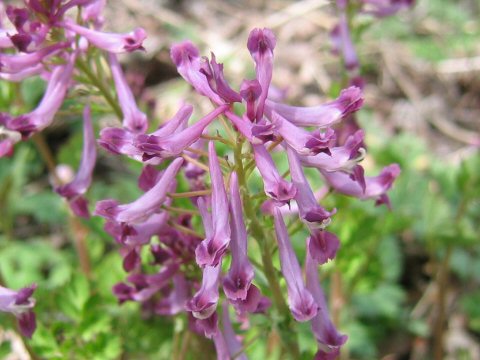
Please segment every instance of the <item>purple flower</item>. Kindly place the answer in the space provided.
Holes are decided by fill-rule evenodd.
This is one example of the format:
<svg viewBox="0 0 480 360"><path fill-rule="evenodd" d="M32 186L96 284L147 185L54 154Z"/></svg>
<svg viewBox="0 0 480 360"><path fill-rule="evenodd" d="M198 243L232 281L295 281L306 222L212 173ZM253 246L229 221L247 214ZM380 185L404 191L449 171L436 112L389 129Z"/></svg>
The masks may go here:
<svg viewBox="0 0 480 360"><path fill-rule="evenodd" d="M43 61L46 57L51 55L60 50L71 45L67 43L57 43L38 50L34 52L23 54L0 54L0 72L12 74L20 72L25 70L28 68L36 66Z"/></svg>
<svg viewBox="0 0 480 360"><path fill-rule="evenodd" d="M142 45L144 40L146 39L146 31L142 28L137 28L130 33L122 34L103 32L80 26L70 19L65 19L63 26L67 29L87 39L89 43L100 49L104 50L110 53L115 53L132 52L136 50L144 50Z"/></svg>
<svg viewBox="0 0 480 360"><path fill-rule="evenodd" d="M336 139L335 132L329 128L324 131L316 130L309 132L296 126L274 112L271 115L272 122L274 126L274 131L283 137L288 144L298 153L301 155L315 155L321 153L325 153L331 156L330 148L335 140Z"/></svg>
<svg viewBox="0 0 480 360"><path fill-rule="evenodd" d="M231 237L230 248L232 260L228 274L224 278L223 285L226 296L231 300L246 300L248 290L254 277L254 269L249 260L247 254L247 235L242 212L242 206L238 181L237 174L233 172L230 179L230 195L231 201L230 205L231 221Z"/></svg>
<svg viewBox="0 0 480 360"><path fill-rule="evenodd" d="M330 222L330 218L336 211L335 209L330 212L326 211L323 207L318 204L314 194L306 178L299 160L298 157L293 149L287 146L287 153L290 166L290 172L293 184L296 187L297 191L295 198L299 209L300 217L305 221L309 223L319 223L320 227L325 227Z"/></svg>
<svg viewBox="0 0 480 360"><path fill-rule="evenodd" d="M129 204L119 205L117 201L113 200L103 200L98 202L95 210L95 214L116 222L134 223L138 223L143 221L153 214L158 212L160 206L165 202L169 186L175 178L183 163L183 159L180 158L173 161L166 169L162 177L155 186L135 201Z"/></svg>
<svg viewBox="0 0 480 360"><path fill-rule="evenodd" d="M297 190L294 185L284 180L280 175L270 154L266 149L264 145L253 145L255 162L264 182L264 190L267 195L280 203L286 203L296 196Z"/></svg>
<svg viewBox="0 0 480 360"><path fill-rule="evenodd" d="M220 264L216 266L205 266L203 269L203 273L202 284L200 289L186 305L186 310L192 313L195 318L202 320L204 320L212 316L216 310L219 297L218 284L221 268Z"/></svg>
<svg viewBox="0 0 480 360"><path fill-rule="evenodd" d="M310 293L305 286L302 277L301 269L289 239L287 231L280 211L277 207L274 211L274 222L280 257L281 269L287 284L289 307L295 319L301 322L308 321L318 314L318 306Z"/></svg>
<svg viewBox="0 0 480 360"><path fill-rule="evenodd" d="M350 31L348 25L347 18L344 10L340 10L339 23L335 26L331 32L330 36L333 44L333 52L337 54L342 54L343 59L346 70L353 71L359 68L359 64L357 54L351 39Z"/></svg>
<svg viewBox="0 0 480 360"><path fill-rule="evenodd" d="M278 114L296 126L313 126L322 128L329 127L333 125L349 114L358 110L363 105L363 99L361 89L357 87L353 86L346 89L342 90L338 98L330 102L321 105L308 107L297 107L275 102L270 100L266 100L266 108L267 114L274 112Z"/></svg>
<svg viewBox="0 0 480 360"><path fill-rule="evenodd" d="M386 193L391 187L394 181L400 175L400 168L398 164L391 164L383 169L379 175L374 177L365 177L365 187L363 188L361 183L353 179L347 174L339 172L331 172L321 171L328 184L337 191L346 195L357 197L363 200L373 198L380 204L384 203L389 205L388 195Z"/></svg>
<svg viewBox="0 0 480 360"><path fill-rule="evenodd" d="M90 216L87 208L82 205L87 202L81 200L82 196L88 189L91 183L93 170L94 170L96 159L96 146L90 111L90 107L86 106L84 110L84 140L82 158L77 174L74 180L68 184L57 187L55 191L64 197L68 199L75 214L82 217L87 218ZM72 206L72 203L82 206L82 207L76 206Z"/></svg>
<svg viewBox="0 0 480 360"><path fill-rule="evenodd" d="M204 73L213 91L219 95L226 103L241 102L242 98L241 98L240 94L231 89L226 80L223 73L223 64L217 64L215 56L212 52L211 55L211 62L205 57L200 71Z"/></svg>
<svg viewBox="0 0 480 360"><path fill-rule="evenodd" d="M307 247L310 255L314 260L320 264L323 264L335 258L335 256L340 244L339 240L335 234L329 232L322 229L315 229L312 233L307 240Z"/></svg>
<svg viewBox="0 0 480 360"><path fill-rule="evenodd" d="M134 146L143 151L143 159L148 160L154 157L164 158L177 156L188 147L200 138L205 128L214 120L228 108L228 105L224 105L217 108L191 126L181 131L170 136L140 135L136 137Z"/></svg>
<svg viewBox="0 0 480 360"><path fill-rule="evenodd" d="M14 314L17 318L20 330L25 337L31 338L36 327L36 321L34 312L32 310L35 304L35 300L31 297L36 288L35 284L28 287L16 291L0 286L0 311Z"/></svg>
<svg viewBox="0 0 480 360"><path fill-rule="evenodd" d="M275 36L271 30L266 28L262 29L255 28L250 32L247 44L247 46L255 62L256 77L261 87L262 91L258 99L256 114L256 120L259 121L263 116L265 102L268 96L268 93L272 77L273 67L273 53L276 43Z"/></svg>
<svg viewBox="0 0 480 360"><path fill-rule="evenodd" d="M133 225L129 225L113 222L115 221L108 221L105 225L105 231L111 235L117 242L128 247L133 248L147 244L150 242L151 237L160 233L164 229L169 216L168 212L164 211L152 215L144 222Z"/></svg>
<svg viewBox="0 0 480 360"><path fill-rule="evenodd" d="M137 147L137 135L128 130L121 128L105 128L101 130L100 135L99 144L109 151L115 154L123 154L141 162L142 160L143 151ZM193 109L192 105L183 105L171 119L166 122L150 135L160 138L167 138L185 129L187 123L192 113ZM149 161L150 164L153 161Z"/></svg>
<svg viewBox="0 0 480 360"><path fill-rule="evenodd" d="M62 104L69 88L76 54L72 54L66 64L55 67L51 74L47 87L42 99L36 108L32 112L9 119L6 123L7 128L20 132L23 137L28 137L34 132L41 130L49 126L58 110Z"/></svg>
<svg viewBox="0 0 480 360"><path fill-rule="evenodd" d="M360 161L364 158L365 152L363 148L364 134L363 130L358 130L352 135L348 136L345 142L342 146L338 146L330 148L330 155L323 153L318 154L314 156L299 156L303 166L314 167L328 172L341 171L351 174Z"/></svg>
<svg viewBox="0 0 480 360"><path fill-rule="evenodd" d="M347 341L348 336L339 334L337 330L329 317L327 304L318 276L317 264L311 257L309 251L307 251L306 262L305 267L307 288L313 296L319 307L316 316L311 321L311 326L317 341L319 348L316 359L335 359L339 352L339 348Z"/></svg>
<svg viewBox="0 0 480 360"><path fill-rule="evenodd" d="M208 235L198 246L195 252L198 266L216 266L220 262L222 257L226 251L230 242L229 209L227 195L225 189L223 176L221 170L215 150L214 143L210 141L208 150L209 156L209 163L212 191L212 233Z"/></svg>
<svg viewBox="0 0 480 360"><path fill-rule="evenodd" d="M148 127L148 120L146 115L138 109L133 95L127 83L116 55L110 52L109 57L110 67L114 81L120 106L123 114L123 127L135 133L144 133Z"/></svg>
<svg viewBox="0 0 480 360"><path fill-rule="evenodd" d="M215 104L220 105L224 103L224 101L211 87L205 71L202 71L202 65L198 49L191 41L184 41L178 44L174 44L171 48L170 55L172 60L175 64L179 73L189 84L193 86L198 93L211 99Z"/></svg>

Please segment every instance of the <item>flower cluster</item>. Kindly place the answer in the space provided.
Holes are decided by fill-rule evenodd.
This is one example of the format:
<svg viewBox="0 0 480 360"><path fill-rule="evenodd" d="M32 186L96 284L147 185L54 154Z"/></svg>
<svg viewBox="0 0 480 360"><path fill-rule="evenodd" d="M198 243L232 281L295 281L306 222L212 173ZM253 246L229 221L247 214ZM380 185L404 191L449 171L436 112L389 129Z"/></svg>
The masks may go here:
<svg viewBox="0 0 480 360"><path fill-rule="evenodd" d="M337 210L324 208L319 202L331 190L362 199L374 199L378 204L389 203L387 193L400 171L397 164L388 166L376 177L365 176L361 162L365 155L363 131L341 124L363 105L362 89L353 85L343 90L336 99L321 105L310 107L293 106L269 94L273 75L275 36L270 29L253 29L246 43L255 67L255 78L244 80L237 91L229 85L215 56L201 57L198 49L190 40L175 44L171 49L171 58L180 74L197 93L211 101L213 109L196 121L190 122L194 108L187 104L180 107L175 115L156 129L150 129L148 117L138 107L117 59L117 54L142 49L145 32L140 28L126 34L103 33L101 12L105 0L28 0L24 8L7 7L6 13L15 30L0 30L0 45L8 52L0 54L0 78L18 82L30 76L41 75L48 83L44 96L36 108L25 114L0 114L0 156L11 154L15 143L28 138L50 125L79 75L84 75L94 83L89 61L92 51L106 57L119 104L103 93L121 120L121 126L103 128L97 142L110 153L126 156L144 164L137 184L144 193L137 199L125 204L113 199L98 201L94 214L106 219L105 229L120 246L124 270L129 273L125 281L116 285L113 290L119 302L136 301L150 314L169 315L187 313L192 331L213 339L219 359L245 358L230 317L232 307L244 327L248 327L248 315L268 314L273 304L279 313L286 309L297 322L309 322L318 344L317 359L334 359L348 338L337 331L329 316L325 296L319 283L318 267L334 258L340 243L336 235L326 230ZM55 191L68 200L71 209L78 216L89 218L88 204L84 196L90 185L96 160L96 143L90 107L86 104L83 113L84 144L81 164L73 182L55 185ZM16 313L25 335L31 335L35 324L31 298L34 287L15 292L4 288L0 310ZM310 233L305 242L306 258L302 265L294 251L285 221L303 223ZM272 258L272 246L278 249L280 268L286 286L287 306ZM323 182L323 188L313 190L304 169L312 168ZM247 181L256 170L263 182L263 190L256 194ZM220 118L227 132L226 137L209 133L210 124ZM276 151L289 163L289 171L282 175L272 155ZM77 7L82 9L75 21L65 15ZM178 198L190 199L187 207L176 204ZM260 271L268 281L268 287L257 279ZM274 231L268 228L269 219L273 219ZM225 157L217 154L221 143ZM188 185L188 191L178 191Z"/></svg>
<svg viewBox="0 0 480 360"><path fill-rule="evenodd" d="M360 162L364 156L362 129L339 137L334 126L361 107L363 101L361 90L353 86L342 91L337 99L322 105L311 107L296 107L268 97L273 73L273 61L276 38L269 29L254 29L250 34L247 45L255 65L256 78L242 81L239 91L234 90L225 79L222 64L217 63L215 56L201 57L195 44L185 41L174 45L171 50L171 57L181 75L197 93L209 99L214 106L212 111L190 126L188 120L192 113L192 106L182 106L175 116L151 133L142 133L127 127L102 129L99 142L105 149L143 162L145 166L138 183L145 194L131 203L122 204L110 199L97 203L95 213L107 219L106 229L121 244L125 270L131 273L125 282L116 285L114 291L120 302L135 301L142 303L144 310L161 315L172 315L182 312L188 312L192 329L214 340L219 358L228 358L238 351L239 345L231 328L228 306L233 307L239 318L245 319L248 314L265 313L272 303L255 282L255 271L269 271L258 268L251 263L250 242L254 237L261 249L269 234L258 219L273 216L282 274L287 285L288 305L294 319L301 322L309 321L319 345L318 358L335 358L347 337L339 334L329 317L325 297L318 281L318 266L334 258L339 246L339 239L326 229L337 209L327 210L319 204L319 198L311 187L304 172L305 166L316 169L326 185L339 192L363 199L373 198L379 203L388 203L387 191L399 173L398 165L389 165L377 177L366 177ZM306 240L307 257L304 263L305 279L302 274L302 268L290 241L285 220L297 216L309 229L310 235ZM220 116L233 135L230 139L208 135L208 126ZM247 185L247 180L255 166L263 179L264 194L252 194ZM175 217L174 200L183 194L190 195L193 211ZM280 173L272 156L273 151L280 151L288 158L290 180ZM216 139L229 147L234 154L234 164L218 156L214 141L206 143L206 139ZM142 264L141 249L149 245L153 264L158 266L159 271L151 275ZM190 187L188 193L176 193L177 183L175 179L183 173ZM200 235L193 224L197 214L201 217L204 229ZM160 172L154 166L163 163L169 158L174 160ZM222 316L217 315L221 300L220 287L224 296ZM264 200L257 206L252 199L252 195ZM208 168L202 163L201 158L208 158ZM206 172L210 174L209 186L206 182Z"/></svg>

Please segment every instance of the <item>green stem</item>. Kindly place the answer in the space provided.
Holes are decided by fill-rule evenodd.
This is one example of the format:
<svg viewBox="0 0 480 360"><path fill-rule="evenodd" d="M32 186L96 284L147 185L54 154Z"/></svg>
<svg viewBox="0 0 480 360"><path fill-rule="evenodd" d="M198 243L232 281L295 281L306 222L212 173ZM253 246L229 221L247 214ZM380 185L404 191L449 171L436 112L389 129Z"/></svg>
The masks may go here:
<svg viewBox="0 0 480 360"><path fill-rule="evenodd" d="M98 76L91 70L86 62L81 59L77 59L77 66L88 78L94 86L98 89L119 119L123 119L123 114L121 109L103 82L99 80Z"/></svg>

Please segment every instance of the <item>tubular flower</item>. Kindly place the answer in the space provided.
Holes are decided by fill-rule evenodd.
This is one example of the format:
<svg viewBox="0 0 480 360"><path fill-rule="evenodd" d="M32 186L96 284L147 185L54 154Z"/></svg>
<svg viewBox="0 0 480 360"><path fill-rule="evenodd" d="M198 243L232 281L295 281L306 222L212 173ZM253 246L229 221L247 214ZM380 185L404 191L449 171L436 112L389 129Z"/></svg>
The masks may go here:
<svg viewBox="0 0 480 360"><path fill-rule="evenodd" d="M275 36L271 30L266 28L261 29L256 28L250 32L247 44L248 49L255 62L256 77L261 87L261 93L258 99L256 113L256 120L260 121L263 116L264 108L266 99L267 99L273 71L273 53L276 43Z"/></svg>
<svg viewBox="0 0 480 360"><path fill-rule="evenodd" d="M316 262L313 259L307 250L305 267L307 288L313 296L319 307L316 316L311 319L311 324L312 330L316 338L319 348L316 359L334 359L338 356L340 347L347 341L348 336L339 334L331 320L328 313L328 309L324 294L320 284Z"/></svg>
<svg viewBox="0 0 480 360"><path fill-rule="evenodd" d="M41 49L34 52L22 54L0 54L0 72L8 74L15 74L26 70L29 68L36 66L40 63L47 57L62 49L67 47L71 44L65 43L57 43Z"/></svg>
<svg viewBox="0 0 480 360"><path fill-rule="evenodd" d="M199 139L206 127L228 108L227 105L223 105L214 110L191 126L181 131L170 136L166 136L162 137L154 135L140 135L136 137L134 146L143 151L143 161L156 157L164 158L177 156L189 146Z"/></svg>
<svg viewBox="0 0 480 360"><path fill-rule="evenodd" d="M185 41L180 43L179 43L172 46L170 54L172 60L177 67L179 73L189 84L193 86L198 93L207 97L219 106L224 103L223 99L212 89L204 71L201 71L202 66L198 48L190 41Z"/></svg>
<svg viewBox="0 0 480 360"><path fill-rule="evenodd" d="M266 110L267 114L276 113L296 126L314 126L320 128L329 127L337 123L350 114L356 111L362 106L363 102L362 91L357 87L353 86L346 89L342 90L338 98L330 102L321 105L308 107L297 107L275 102L271 100L266 100Z"/></svg>
<svg viewBox="0 0 480 360"><path fill-rule="evenodd" d="M365 178L365 187L362 189L362 185L345 173L337 172L332 172L320 171L330 186L337 191L346 195L357 197L363 200L372 198L375 199L377 204L385 204L389 205L389 199L386 193L391 187L393 183L400 173L400 168L398 164L391 164L383 169L378 176Z"/></svg>
<svg viewBox="0 0 480 360"><path fill-rule="evenodd" d="M277 207L274 211L274 219L276 235L279 249L281 268L283 274L287 285L289 304L290 309L295 319L302 322L312 319L318 313L318 306L307 288L306 288L302 278L301 269L289 239L287 231L280 211Z"/></svg>
<svg viewBox="0 0 480 360"><path fill-rule="evenodd" d="M202 285L200 289L186 305L186 310L191 312L194 317L201 320L204 320L211 317L216 310L219 297L218 286L219 277L221 269L220 265L215 266L204 266L203 273Z"/></svg>
<svg viewBox="0 0 480 360"><path fill-rule="evenodd" d="M231 235L228 217L229 211L227 195L225 190L223 177L215 150L213 142L210 142L208 147L209 161L209 165L212 189L212 234L207 236L205 240L200 243L196 250L196 258L199 266L216 266L218 265L230 242L230 235Z"/></svg>
<svg viewBox="0 0 480 360"><path fill-rule="evenodd" d="M142 161L143 151L137 147L138 143L137 139L138 135L126 129L118 128L112 128L108 127L101 130L100 135L99 144L109 151L115 154L121 154L126 155L138 161ZM185 129L187 123L192 113L193 109L192 105L184 105L178 110L176 114L150 135L160 139L167 138Z"/></svg>
<svg viewBox="0 0 480 360"><path fill-rule="evenodd" d="M68 184L57 187L55 191L65 198L67 198L74 213L79 216L87 218L89 217L89 212L87 206L87 202L82 196L88 189L92 180L92 174L95 166L96 158L96 146L90 111L90 107L88 105L84 110L84 140L82 158L77 174L74 180Z"/></svg>
<svg viewBox="0 0 480 360"><path fill-rule="evenodd" d="M278 172L271 156L264 146L265 145L253 145L254 155L256 164L264 182L264 190L267 195L278 202L283 204L287 203L296 196L297 190L293 184L289 183L282 178Z"/></svg>
<svg viewBox="0 0 480 360"><path fill-rule="evenodd" d="M299 128L281 117L281 116L273 112L272 117L272 121L275 131L284 138L285 141L301 155L315 155L320 153L324 153L331 156L330 148L335 140L335 132L329 128L326 131L322 132L318 130L311 132Z"/></svg>
<svg viewBox="0 0 480 360"><path fill-rule="evenodd" d="M116 55L111 53L107 56L109 57L110 67L115 84L120 106L123 113L123 127L135 133L144 133L148 127L148 123L147 116L139 110L136 104L132 93L126 81Z"/></svg>
<svg viewBox="0 0 480 360"><path fill-rule="evenodd" d="M144 50L143 46L143 42L146 38L146 33L144 29L138 28L129 33L124 34L110 33L93 30L79 25L69 19L65 19L62 25L67 29L87 39L89 43L100 49L104 50L110 53L115 53L132 52L136 50Z"/></svg>
<svg viewBox="0 0 480 360"><path fill-rule="evenodd" d="M230 196L231 200L230 204L231 222L231 237L230 248L232 259L231 265L228 273L223 282L224 290L227 297L231 300L246 300L248 290L254 277L254 270L247 256L247 234L244 222L237 175L234 171L231 176L230 181Z"/></svg>
<svg viewBox="0 0 480 360"><path fill-rule="evenodd" d="M57 66L52 72L44 95L37 107L32 112L9 119L6 123L7 128L20 132L23 137L28 137L35 132L42 130L51 124L57 111L61 106L68 91L72 75L75 58L75 54L72 54L66 64Z"/></svg>
<svg viewBox="0 0 480 360"><path fill-rule="evenodd" d="M305 176L298 157L291 147L287 147L287 153L290 166L290 171L293 183L297 190L295 198L298 206L300 217L308 223L317 223L322 227L326 226L330 222L330 218L336 211L336 209L330 212L326 211L323 207L318 204L314 194Z"/></svg>
<svg viewBox="0 0 480 360"><path fill-rule="evenodd" d="M114 200L103 200L97 203L95 213L107 219L122 223L132 224L140 222L146 219L150 216L158 211L160 206L165 202L169 184L173 181L183 163L183 159L178 158L169 165L156 185L139 198L130 204L120 205Z"/></svg>
<svg viewBox="0 0 480 360"><path fill-rule="evenodd" d="M333 45L333 49L334 53L339 54L341 53L344 61L344 65L346 69L350 71L356 71L359 67L359 63L357 54L355 48L351 39L350 31L348 25L347 18L344 10L340 10L339 22L333 29L330 34Z"/></svg>
<svg viewBox="0 0 480 360"><path fill-rule="evenodd" d="M341 146L337 146L330 148L330 156L323 152L314 156L301 156L299 157L303 165L309 167L313 167L329 172L342 171L346 173L352 173L357 164L364 159L365 151L362 147L364 138L364 134L363 130L359 130L347 137L345 143Z"/></svg>

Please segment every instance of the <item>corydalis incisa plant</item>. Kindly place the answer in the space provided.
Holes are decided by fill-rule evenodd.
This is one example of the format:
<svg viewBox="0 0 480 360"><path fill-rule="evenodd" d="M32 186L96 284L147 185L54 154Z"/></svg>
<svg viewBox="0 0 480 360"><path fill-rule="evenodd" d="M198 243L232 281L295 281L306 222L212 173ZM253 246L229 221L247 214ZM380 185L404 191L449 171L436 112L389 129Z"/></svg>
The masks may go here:
<svg viewBox="0 0 480 360"><path fill-rule="evenodd" d="M147 215L126 221L117 216L117 202L98 202L96 213L108 219L107 228L122 246L121 254L131 254L133 245L136 259L125 282L116 285L114 291L120 301L139 301L146 311L160 315L188 313L190 329L213 340L220 359L236 354L244 358L237 341L231 341L232 324L227 316L231 307L241 320L253 316L270 316L277 311L288 325L291 319L310 322L319 347L317 358L336 358L347 337L340 335L329 318L325 298L318 282L318 266L334 259L341 241L327 229L337 210L322 207L303 170L307 166L318 171L326 186L362 199L372 198L380 202L388 202L386 193L399 173L397 164L387 167L379 177L365 177L361 163L365 154L362 129L350 134L343 143L337 138L335 126L360 108L363 102L361 89L353 86L343 90L338 98L325 104L312 107L298 107L268 99L268 95L273 74L275 35L268 29L253 29L248 40L248 47L255 65L255 78L243 81L239 91L229 85L215 56L200 58L200 52L192 42L186 41L173 45L171 55L179 73L198 94L210 100L214 107L211 112L192 124L187 124L191 111L179 128L179 116L175 116L150 135L134 133L125 126L102 132L100 143L106 149L117 155L125 155L144 163L141 182L148 178L153 189L161 182L171 183L166 196L159 197L156 207L143 200L151 190L134 202L138 213ZM307 262L302 265L294 251L284 222L297 217L311 233L307 240ZM145 271L138 247L149 246L159 275L171 270L172 280L154 285ZM209 135L209 125L221 116L233 139ZM273 150L278 152L289 161L291 178L281 174L272 156ZM283 289L271 257L271 246L278 246L281 271L287 286ZM247 183L256 167L261 175L264 191L255 193ZM289 334L282 334L283 347L294 356L299 356L298 346ZM186 178L189 190L178 193L177 183L169 176L172 165L176 168L175 176ZM207 150L204 138L219 139L230 160L233 152L233 163L218 155L214 141L209 141ZM138 233L157 216L162 216L162 225L151 232ZM177 197L190 197L190 205L178 216ZM270 241L269 216L274 218L277 245ZM163 163L169 159L176 159L163 171L151 165ZM262 272L269 285L261 287L256 275ZM158 295L140 299L140 294L153 289ZM258 254L250 250L254 239L263 253ZM195 217L200 216L203 229L197 227ZM191 264L198 267L192 275ZM277 327L289 329L291 325Z"/></svg>
<svg viewBox="0 0 480 360"><path fill-rule="evenodd" d="M281 336L284 348L294 356L299 355L298 345L287 331L293 327L291 320L310 321L320 350L317 356L335 357L345 341L328 319L328 313L316 279L317 265L334 259L340 240L326 229L337 210L322 208L303 172L303 167L312 167L324 178L325 185L354 196L388 202L386 192L400 172L395 164L386 169L377 177L367 178L360 163L364 155L362 130L350 134L341 142L334 127L360 108L363 102L361 90L353 86L343 90L336 100L313 107L298 107L269 99L276 42L273 32L268 29L254 29L250 34L247 45L255 65L255 78L243 80L239 92L229 85L214 55L210 59L203 57L193 43L186 41L172 46L171 56L180 74L198 94L210 100L215 108L198 121L188 124L194 108L187 104L159 128L149 133L150 121L137 105L116 58L118 53L140 50L146 33L140 29L124 34L114 34L102 31L101 1L59 1L47 9L41 2L31 0L24 9L11 8L7 13L17 32L17 38L4 37L1 43L19 54L1 54L0 77L16 82L38 73L48 79L47 92L37 108L23 115L2 114L0 121L1 130L0 155L11 154L14 143L27 138L49 126L75 82L74 74L83 74L89 79L89 86L95 85L119 118L121 126L101 130L99 144L116 155L125 155L145 164L138 185L146 193L126 205L110 198L97 203L94 213L107 219L105 229L120 244L124 270L129 273L125 282L117 284L113 290L120 302L133 301L140 302L146 311L160 315L188 314L191 330L213 339L220 359L239 355L240 344L232 338L232 326L228 312L233 309L240 320L252 316L266 316L272 319ZM57 184L56 190L68 199L73 210L80 216L89 217L89 211L84 196L91 181L96 155L93 139L90 112L84 113L84 152L78 175L69 184ZM310 233L307 249L309 257L303 267L293 250L284 220L296 218L304 223ZM91 71L90 48L96 48L109 64L117 99L113 99ZM235 139L220 139L234 155L234 163L218 156L216 144L209 141L207 152L205 138L216 139L208 134L209 126L220 116ZM287 285L284 290L272 260L270 234L274 233L267 225L272 215L275 220L280 266ZM291 178L281 174L272 156L274 150L289 160ZM256 167L261 175L264 190L257 194L247 183ZM65 15L74 6L82 6L82 16L75 21ZM175 201L180 197L190 197L191 205L180 210ZM269 286L261 286L256 273L265 274ZM153 263L142 257L144 247L149 247ZM188 183L189 191L177 193L178 183ZM204 229L197 227L199 215ZM253 239L259 244L251 247Z"/></svg>

